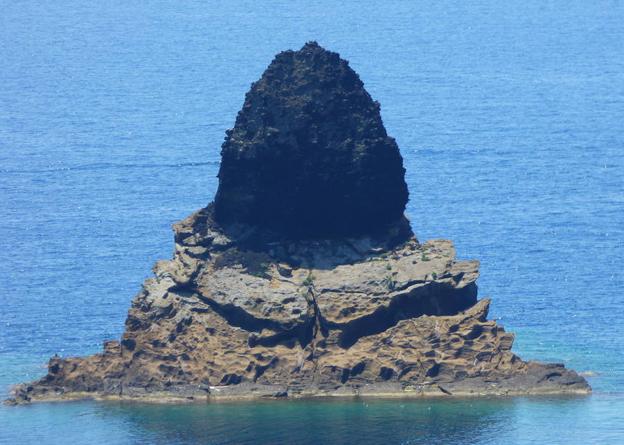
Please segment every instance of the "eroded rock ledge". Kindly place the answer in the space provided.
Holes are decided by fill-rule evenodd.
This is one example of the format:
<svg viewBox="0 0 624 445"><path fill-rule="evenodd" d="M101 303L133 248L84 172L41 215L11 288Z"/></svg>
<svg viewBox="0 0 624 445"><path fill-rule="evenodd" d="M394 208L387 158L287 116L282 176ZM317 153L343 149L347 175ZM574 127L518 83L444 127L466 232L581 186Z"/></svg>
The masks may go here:
<svg viewBox="0 0 624 445"><path fill-rule="evenodd" d="M147 280L131 306L122 340L106 342L102 353L83 358L51 358L47 375L36 382L15 387L14 402L79 398L156 400L206 400L233 397L293 397L333 395L419 396L428 395L500 395L589 392L589 387L583 378L560 365L525 362L511 352L514 336L487 318L489 299L477 301L478 261L457 261L451 241L433 240L420 245L404 220L389 228L383 236L323 241L279 241L270 234L246 225L231 226L226 232L213 221L211 205L174 226L176 245L174 259L156 263L153 277Z"/></svg>

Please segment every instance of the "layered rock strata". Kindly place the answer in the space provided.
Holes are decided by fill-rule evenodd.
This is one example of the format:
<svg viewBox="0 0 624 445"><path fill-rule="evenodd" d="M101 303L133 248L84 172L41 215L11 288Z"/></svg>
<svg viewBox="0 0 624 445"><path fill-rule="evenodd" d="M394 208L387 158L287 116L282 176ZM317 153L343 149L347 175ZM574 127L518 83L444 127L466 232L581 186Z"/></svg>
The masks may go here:
<svg viewBox="0 0 624 445"><path fill-rule="evenodd" d="M148 279L132 303L122 340L106 342L102 353L84 358L51 358L46 377L31 384L16 387L15 401L48 400L86 397L155 400L206 400L233 397L287 397L330 395L418 396L425 395L500 395L589 392L589 387L582 377L560 365L524 362L510 350L515 336L487 318L489 300L477 300L478 261L457 261L451 241L434 240L421 244L413 237L399 243L387 243L404 229L392 226L385 238L346 238L341 240L272 242L262 247L256 244L262 236L252 227L241 226L227 234L214 221L211 206L174 225L176 246L174 259L156 263L153 278Z"/></svg>
<svg viewBox="0 0 624 445"><path fill-rule="evenodd" d="M171 260L158 262L131 305L122 340L105 342L102 353L82 358L53 357L42 380L16 386L11 403L82 398L165 401L257 397L293 397L335 395L422 396L588 393L590 389L584 378L560 365L523 361L511 351L514 336L487 318L489 300L477 300L478 261L457 261L453 244L445 239L419 243L403 214L407 197L402 160L394 140L385 133L377 106L357 76L340 57L310 42L299 51L280 53L248 95L234 127L225 138L216 202L174 225L175 253Z"/></svg>

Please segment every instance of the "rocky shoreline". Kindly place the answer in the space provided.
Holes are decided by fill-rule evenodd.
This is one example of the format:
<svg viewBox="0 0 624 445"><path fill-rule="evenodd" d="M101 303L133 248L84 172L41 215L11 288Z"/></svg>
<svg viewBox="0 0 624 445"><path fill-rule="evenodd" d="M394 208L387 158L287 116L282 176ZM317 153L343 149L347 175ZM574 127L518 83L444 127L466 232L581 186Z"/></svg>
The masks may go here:
<svg viewBox="0 0 624 445"><path fill-rule="evenodd" d="M247 95L234 129L227 132L215 202L174 225L175 249L172 260L157 262L129 310L122 339L105 342L102 353L86 357L50 358L47 375L37 381L15 386L9 404L80 399L149 401L162 403L260 398L295 398L328 396L421 397L556 394L588 394L591 390L585 379L562 365L523 361L511 351L515 336L487 318L490 300L478 298L479 261L458 261L451 240L418 241L403 213L408 199L402 160L395 141L385 133L378 105L368 94L356 73L338 56L311 42L300 50L280 53Z"/></svg>

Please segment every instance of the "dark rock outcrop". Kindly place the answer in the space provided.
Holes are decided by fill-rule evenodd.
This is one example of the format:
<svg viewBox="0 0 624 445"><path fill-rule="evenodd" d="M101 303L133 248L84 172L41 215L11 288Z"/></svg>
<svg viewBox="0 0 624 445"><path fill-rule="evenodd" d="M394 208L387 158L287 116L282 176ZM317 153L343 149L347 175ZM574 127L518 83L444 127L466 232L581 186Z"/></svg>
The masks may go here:
<svg viewBox="0 0 624 445"><path fill-rule="evenodd" d="M380 114L380 107L367 92L358 76L338 54L325 50L313 41L298 51L286 51L278 54L259 80L253 84L237 117L234 128L228 131L223 147L218 189L215 200L216 219L222 223L242 222L264 227L295 238L355 236L378 232L402 217L408 197L402 160L395 140L387 135Z"/></svg>
<svg viewBox="0 0 624 445"><path fill-rule="evenodd" d="M511 351L514 336L487 318L489 300L477 300L478 261L457 261L452 243L446 240L417 241L402 213L407 198L400 156L393 140L386 137L377 109L355 75L338 56L309 43L301 51L281 53L249 95L246 104L225 144L217 202L174 225L175 253L171 260L158 262L131 305L122 339L106 342L102 353L83 358L52 357L43 379L15 387L13 403L90 397L99 399L204 400L232 397L294 397L328 395L424 396L583 393L591 391L585 379L560 365L525 362ZM275 140L268 136L269 122L279 130ZM381 187L366 200L371 182ZM312 200L308 209L301 208L301 200Z"/></svg>

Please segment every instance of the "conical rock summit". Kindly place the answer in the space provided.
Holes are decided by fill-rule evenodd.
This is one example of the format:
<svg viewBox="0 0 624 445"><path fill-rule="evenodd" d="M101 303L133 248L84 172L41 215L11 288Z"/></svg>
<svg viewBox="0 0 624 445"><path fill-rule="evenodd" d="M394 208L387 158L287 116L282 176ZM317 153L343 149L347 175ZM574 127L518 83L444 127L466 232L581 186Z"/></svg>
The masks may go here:
<svg viewBox="0 0 624 445"><path fill-rule="evenodd" d="M380 106L368 93L358 75L338 54L325 50L315 42L309 42L298 51L285 51L277 55L258 81L253 84L237 117L234 128L228 131L223 147L218 190L215 200L216 220L223 223L240 222L259 226L293 238L322 238L371 234L379 232L402 217L408 198L402 158L395 140L387 135L380 114Z"/></svg>

